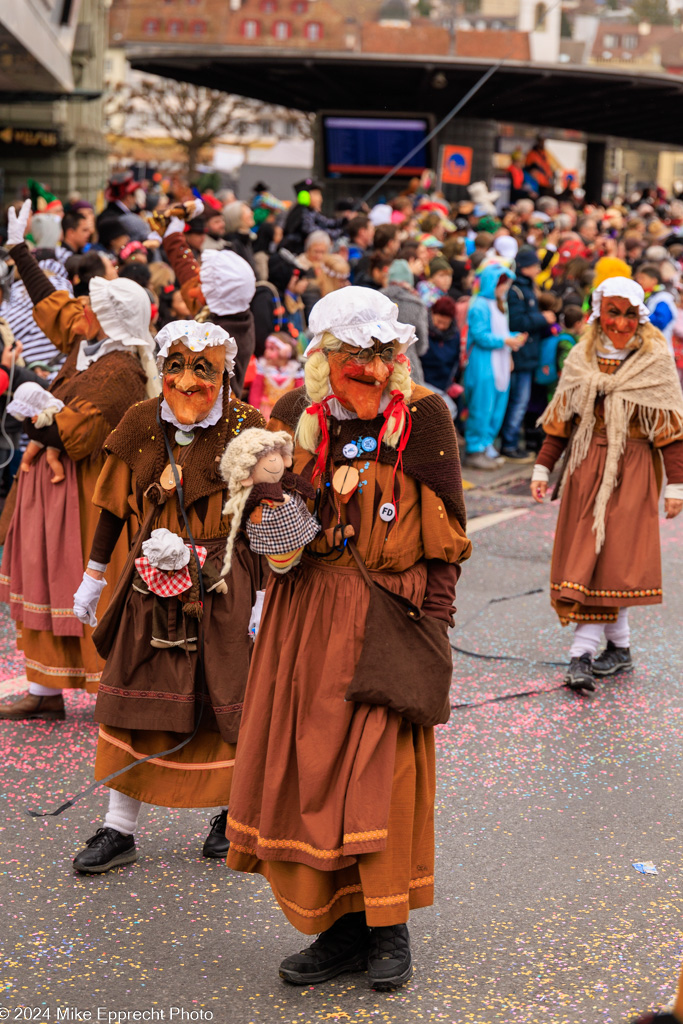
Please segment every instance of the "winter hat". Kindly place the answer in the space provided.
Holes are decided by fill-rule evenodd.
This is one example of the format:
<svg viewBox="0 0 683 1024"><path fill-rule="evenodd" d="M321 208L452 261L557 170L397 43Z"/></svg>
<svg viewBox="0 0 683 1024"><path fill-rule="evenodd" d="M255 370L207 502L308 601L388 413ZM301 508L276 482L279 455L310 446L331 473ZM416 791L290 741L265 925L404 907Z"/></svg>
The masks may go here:
<svg viewBox="0 0 683 1024"><path fill-rule="evenodd" d="M619 258L615 257L602 257L595 265L593 287L597 288L607 279L616 277L631 278L632 274L631 267Z"/></svg>
<svg viewBox="0 0 683 1024"><path fill-rule="evenodd" d="M440 298L432 305L431 310L432 314L450 317L452 320L455 316L456 312L456 305L454 300L450 296L446 295Z"/></svg>
<svg viewBox="0 0 683 1024"><path fill-rule="evenodd" d="M388 284L405 283L412 287L414 284L414 275L410 268L409 264L406 260L398 259L392 262L389 269Z"/></svg>
<svg viewBox="0 0 683 1024"><path fill-rule="evenodd" d="M452 275L452 267L448 260L442 256L438 256L431 260L429 264L429 273L430 277L440 271L446 271Z"/></svg>
<svg viewBox="0 0 683 1024"><path fill-rule="evenodd" d="M525 246L517 252L516 261L516 267L518 270L538 265L540 265L541 261L537 251L531 247Z"/></svg>

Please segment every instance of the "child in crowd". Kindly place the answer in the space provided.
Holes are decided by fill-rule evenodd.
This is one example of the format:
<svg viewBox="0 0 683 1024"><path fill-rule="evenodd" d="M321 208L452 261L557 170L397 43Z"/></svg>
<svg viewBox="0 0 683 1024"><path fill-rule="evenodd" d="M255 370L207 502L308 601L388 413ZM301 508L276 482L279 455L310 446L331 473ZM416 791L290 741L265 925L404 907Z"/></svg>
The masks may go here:
<svg viewBox="0 0 683 1024"><path fill-rule="evenodd" d="M418 294L428 308L432 307L437 300L447 295L451 287L453 278L453 270L448 260L441 255L431 260L429 267L429 280L419 282L417 286Z"/></svg>
<svg viewBox="0 0 683 1024"><path fill-rule="evenodd" d="M459 384L454 384L460 365L460 334L455 320L456 304L450 296L446 295L438 299L431 308L428 315L428 334L429 342L427 350L421 357L426 386L443 397L454 420L458 413L455 400L463 390Z"/></svg>

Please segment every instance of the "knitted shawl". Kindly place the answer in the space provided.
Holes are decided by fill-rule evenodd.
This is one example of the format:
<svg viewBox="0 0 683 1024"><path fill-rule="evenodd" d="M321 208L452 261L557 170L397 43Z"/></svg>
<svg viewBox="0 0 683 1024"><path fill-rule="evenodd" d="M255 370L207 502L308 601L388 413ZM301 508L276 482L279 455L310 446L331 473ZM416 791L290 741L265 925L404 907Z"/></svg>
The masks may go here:
<svg viewBox="0 0 683 1024"><path fill-rule="evenodd" d="M596 536L596 554L601 551L605 538L605 521L608 502L617 483L619 463L628 439L630 421L635 417L645 437L652 443L661 435L667 435L683 429L683 395L674 362L665 345L655 340L651 348L640 347L612 376L600 371L595 349L591 353L585 340L578 343L567 357L554 398L541 418L543 424L558 420L564 422L579 418L567 457L569 461L563 485L587 456L595 426L595 405L599 395L604 396L604 411L607 440L607 453L603 475L593 509L593 531Z"/></svg>

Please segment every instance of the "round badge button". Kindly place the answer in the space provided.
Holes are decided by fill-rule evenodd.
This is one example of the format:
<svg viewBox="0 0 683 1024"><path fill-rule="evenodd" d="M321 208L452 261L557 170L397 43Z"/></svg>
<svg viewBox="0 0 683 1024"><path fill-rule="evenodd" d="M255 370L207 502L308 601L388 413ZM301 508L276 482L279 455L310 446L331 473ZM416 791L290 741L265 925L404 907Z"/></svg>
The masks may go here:
<svg viewBox="0 0 683 1024"><path fill-rule="evenodd" d="M368 453L375 451L377 447L377 443L375 439L371 437L367 437L362 439L362 443L361 441L363 451Z"/></svg>
<svg viewBox="0 0 683 1024"><path fill-rule="evenodd" d="M357 445L353 443L348 443L343 447L342 452L343 456L348 459L353 459L358 456L359 452Z"/></svg>
<svg viewBox="0 0 683 1024"><path fill-rule="evenodd" d="M384 503L379 510L379 516L382 521L387 522L391 522L395 518L396 514L395 506L391 503Z"/></svg>

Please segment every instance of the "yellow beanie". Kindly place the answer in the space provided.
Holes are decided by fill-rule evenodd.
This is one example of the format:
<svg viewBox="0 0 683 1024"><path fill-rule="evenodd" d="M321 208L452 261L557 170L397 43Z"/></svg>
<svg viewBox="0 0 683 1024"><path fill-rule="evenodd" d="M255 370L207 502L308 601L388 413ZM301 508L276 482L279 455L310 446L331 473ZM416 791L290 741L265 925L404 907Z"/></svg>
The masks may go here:
<svg viewBox="0 0 683 1024"><path fill-rule="evenodd" d="M622 277L631 278L632 274L630 266L619 258L606 256L598 260L595 266L595 274L593 284L593 288L597 288L601 283L610 278L617 277Z"/></svg>

